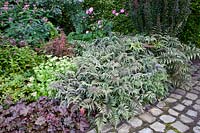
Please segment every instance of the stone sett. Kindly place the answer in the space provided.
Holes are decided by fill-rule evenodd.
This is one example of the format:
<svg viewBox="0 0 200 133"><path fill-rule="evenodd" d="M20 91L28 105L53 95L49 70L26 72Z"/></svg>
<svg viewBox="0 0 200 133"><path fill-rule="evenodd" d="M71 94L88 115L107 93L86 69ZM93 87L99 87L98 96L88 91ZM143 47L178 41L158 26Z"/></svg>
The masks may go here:
<svg viewBox="0 0 200 133"><path fill-rule="evenodd" d="M147 122L150 123L154 122L156 119L157 118L153 117L150 113L144 113L140 115L139 118L142 119L142 120Z"/></svg>
<svg viewBox="0 0 200 133"><path fill-rule="evenodd" d="M151 125L150 126L154 131L159 132L164 132L166 127L165 125L160 123L161 122L156 122Z"/></svg>
<svg viewBox="0 0 200 133"><path fill-rule="evenodd" d="M192 89L190 92L198 95L199 93L200 95L200 92L196 90Z"/></svg>
<svg viewBox="0 0 200 133"><path fill-rule="evenodd" d="M187 93L186 96L186 98L193 100L196 100L198 97L198 95L191 93Z"/></svg>
<svg viewBox="0 0 200 133"><path fill-rule="evenodd" d="M153 133L153 130L149 128L145 128L141 130L137 133Z"/></svg>
<svg viewBox="0 0 200 133"><path fill-rule="evenodd" d="M181 116L180 114L180 120L184 123L190 123L194 122L194 120L182 114Z"/></svg>
<svg viewBox="0 0 200 133"><path fill-rule="evenodd" d="M176 132L172 130L168 130L170 131L167 131L167 133L176 133Z"/></svg>
<svg viewBox="0 0 200 133"><path fill-rule="evenodd" d="M176 122L171 125L171 126L175 128L180 132L182 133L188 131L189 129L189 127L181 122L180 121L176 121Z"/></svg>
<svg viewBox="0 0 200 133"><path fill-rule="evenodd" d="M155 107L149 110L149 111L152 115L157 116L158 116L164 112L158 108Z"/></svg>
<svg viewBox="0 0 200 133"><path fill-rule="evenodd" d="M169 103L173 103L177 102L177 99L172 98L169 98L165 99L165 102Z"/></svg>
<svg viewBox="0 0 200 133"><path fill-rule="evenodd" d="M161 118L160 119L165 123L171 123L175 121L177 119L175 117L168 115L163 115L159 117Z"/></svg>
<svg viewBox="0 0 200 133"><path fill-rule="evenodd" d="M200 112L200 105L196 104L194 105L193 106L193 107L195 110Z"/></svg>
<svg viewBox="0 0 200 133"><path fill-rule="evenodd" d="M182 96L186 94L186 91L181 89L177 89L174 91L178 94L182 95Z"/></svg>
<svg viewBox="0 0 200 133"><path fill-rule="evenodd" d="M132 128L130 126L126 124L122 124L118 130L118 133L128 133L130 128Z"/></svg>
<svg viewBox="0 0 200 133"><path fill-rule="evenodd" d="M188 115L193 117L197 117L197 112L192 110L189 110L185 113Z"/></svg>
<svg viewBox="0 0 200 133"><path fill-rule="evenodd" d="M200 126L197 126L193 128L194 133L200 133Z"/></svg>
<svg viewBox="0 0 200 133"><path fill-rule="evenodd" d="M182 101L183 104L187 106L188 106L192 105L193 101L191 100L186 100L186 99Z"/></svg>
<svg viewBox="0 0 200 133"><path fill-rule="evenodd" d="M182 97L181 95L175 94L171 94L170 97L180 100Z"/></svg>
<svg viewBox="0 0 200 133"><path fill-rule="evenodd" d="M161 109L165 107L166 105L166 103L162 101L160 101L157 105L157 107Z"/></svg>
<svg viewBox="0 0 200 133"><path fill-rule="evenodd" d="M178 112L172 109L169 109L168 112L169 114L174 116L178 116L180 114Z"/></svg>
<svg viewBox="0 0 200 133"><path fill-rule="evenodd" d="M185 106L181 104L179 104L177 105L173 108L179 111L183 111L185 108Z"/></svg>
<svg viewBox="0 0 200 133"><path fill-rule="evenodd" d="M200 105L200 99L197 99L196 101L197 102L195 103Z"/></svg>
<svg viewBox="0 0 200 133"><path fill-rule="evenodd" d="M128 123L130 123L132 127L136 128L141 126L143 123L143 121L138 118L133 118L129 120Z"/></svg>

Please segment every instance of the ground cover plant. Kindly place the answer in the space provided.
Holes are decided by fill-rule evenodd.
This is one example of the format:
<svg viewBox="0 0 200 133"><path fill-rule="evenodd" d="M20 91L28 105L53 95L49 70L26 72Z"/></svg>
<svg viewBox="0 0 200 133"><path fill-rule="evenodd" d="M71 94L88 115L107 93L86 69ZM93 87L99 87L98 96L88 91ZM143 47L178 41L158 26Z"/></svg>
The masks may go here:
<svg viewBox="0 0 200 133"><path fill-rule="evenodd" d="M118 38L114 37L112 38L105 38L92 44L87 46L86 51L82 53L84 54L73 59L76 64L77 64L78 68L76 72L72 71L68 71L62 77L61 75L62 80L54 83L53 85L58 92L55 98L62 99L61 103L68 106L72 104L76 104L84 109L87 113L89 117L93 116L95 118L94 121L99 128L102 124L106 122L110 122L116 126L120 120L127 119L134 114L134 110L142 103L147 103L152 102L163 97L167 92L167 77L166 70L158 62L156 58L147 54L142 54L137 59L134 54L137 54L130 49L131 42L122 41Z"/></svg>
<svg viewBox="0 0 200 133"><path fill-rule="evenodd" d="M102 125L109 123L116 128L120 121L123 121L128 119L138 112L141 106L159 101L167 95L170 89L176 88L189 89L190 79L190 68L192 60L200 57L200 50L196 48L193 44L183 44L174 36L178 35L185 42L192 42L198 44L198 17L196 17L199 7L199 2L193 1L189 9L190 0L175 0L153 1L135 0L131 1L123 0L30 0L26 1L20 0L1 0L0 4L0 104L0 132L85 132L90 128L96 127L99 131ZM191 8L193 13L189 16ZM184 29L184 33L180 31ZM138 33L141 35L134 35Z"/></svg>
<svg viewBox="0 0 200 133"><path fill-rule="evenodd" d="M14 105L10 105L9 109L4 109L1 105L0 108L0 132L34 132L32 133L43 132L75 132L84 133L89 128L89 124L86 118L83 113L79 111L79 110L76 106L72 105L68 108L61 106L60 105L58 100L51 100L45 97L41 97L37 102L33 102L29 104L26 103L21 101Z"/></svg>
<svg viewBox="0 0 200 133"><path fill-rule="evenodd" d="M146 36L138 35L140 36L126 38L126 39L130 39L133 43L131 47L134 51L138 49L142 52L148 52L152 55L157 58L159 63L164 65L169 75L170 80L168 81L171 82L175 87L179 87L188 88L187 84L190 78L190 69L191 61L195 59L199 59L200 55L200 50L196 47L194 46L192 47L182 43L177 39L179 38L171 37L168 35L162 35L164 36L157 34L150 36ZM140 54L141 53L137 54L140 55Z"/></svg>

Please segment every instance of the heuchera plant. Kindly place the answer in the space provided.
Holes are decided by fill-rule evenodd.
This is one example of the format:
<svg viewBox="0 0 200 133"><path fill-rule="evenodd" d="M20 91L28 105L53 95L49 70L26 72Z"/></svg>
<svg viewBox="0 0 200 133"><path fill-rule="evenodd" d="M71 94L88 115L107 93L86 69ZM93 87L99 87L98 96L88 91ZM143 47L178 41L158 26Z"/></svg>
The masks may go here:
<svg viewBox="0 0 200 133"><path fill-rule="evenodd" d="M85 113L76 106L72 105L68 108L61 106L60 105L58 100L50 100L45 97L41 97L37 102L34 102L27 105L27 103L23 102L18 102L16 105L12 106L11 105L8 109L4 109L1 105L0 108L0 126L1 132L56 132L73 133L71 132L78 133L85 133L88 128L89 128L89 124L87 120L86 121Z"/></svg>

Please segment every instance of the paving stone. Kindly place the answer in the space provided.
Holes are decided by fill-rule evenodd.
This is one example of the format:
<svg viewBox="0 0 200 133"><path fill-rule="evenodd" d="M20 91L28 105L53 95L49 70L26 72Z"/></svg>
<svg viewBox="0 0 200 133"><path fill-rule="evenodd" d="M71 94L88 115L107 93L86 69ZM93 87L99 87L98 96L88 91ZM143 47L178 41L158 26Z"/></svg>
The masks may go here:
<svg viewBox="0 0 200 133"><path fill-rule="evenodd" d="M186 91L181 89L176 89L175 92L183 96L184 95L186 94Z"/></svg>
<svg viewBox="0 0 200 133"><path fill-rule="evenodd" d="M186 96L187 98L193 100L195 100L199 97L195 94L191 93L187 93Z"/></svg>
<svg viewBox="0 0 200 133"><path fill-rule="evenodd" d="M157 105L158 108L164 108L166 105L166 103L162 101L160 101Z"/></svg>
<svg viewBox="0 0 200 133"><path fill-rule="evenodd" d="M133 118L128 121L131 125L131 126L135 128L139 127L143 124L142 120L141 120L138 118Z"/></svg>
<svg viewBox="0 0 200 133"><path fill-rule="evenodd" d="M190 123L194 122L194 120L182 114L181 116L180 114L180 120L185 123Z"/></svg>
<svg viewBox="0 0 200 133"><path fill-rule="evenodd" d="M130 126L126 124L122 124L118 130L118 133L128 133L130 128L132 128Z"/></svg>
<svg viewBox="0 0 200 133"><path fill-rule="evenodd" d="M200 126L197 126L193 128L194 133L200 133Z"/></svg>
<svg viewBox="0 0 200 133"><path fill-rule="evenodd" d="M107 124L103 126L101 130L101 133L107 133L109 131L113 129L114 128L110 125L112 124Z"/></svg>
<svg viewBox="0 0 200 133"><path fill-rule="evenodd" d="M87 132L88 133L96 133L96 130L94 129Z"/></svg>
<svg viewBox="0 0 200 133"><path fill-rule="evenodd" d="M160 123L161 122L156 122L151 125L150 126L154 131L159 132L164 132L166 127L165 125Z"/></svg>
<svg viewBox="0 0 200 133"><path fill-rule="evenodd" d="M200 94L200 92L194 89L193 89L189 92L193 93L198 94L196 95Z"/></svg>
<svg viewBox="0 0 200 133"><path fill-rule="evenodd" d="M196 104L194 105L193 106L193 107L195 110L200 112L200 105Z"/></svg>
<svg viewBox="0 0 200 133"><path fill-rule="evenodd" d="M137 133L153 133L153 130L149 128L145 128L141 130Z"/></svg>
<svg viewBox="0 0 200 133"><path fill-rule="evenodd" d="M176 133L176 132L172 130L168 130L170 131L167 131L167 133Z"/></svg>
<svg viewBox="0 0 200 133"><path fill-rule="evenodd" d="M172 109L170 109L169 108L168 113L174 116L178 116L179 114L179 113Z"/></svg>
<svg viewBox="0 0 200 133"><path fill-rule="evenodd" d="M197 124L200 126L200 120Z"/></svg>
<svg viewBox="0 0 200 133"><path fill-rule="evenodd" d="M188 129L189 131L189 127L181 122L180 121L176 121L176 122L172 124L172 127L176 128L178 131L182 133L187 131Z"/></svg>
<svg viewBox="0 0 200 133"><path fill-rule="evenodd" d="M185 106L181 104L179 104L177 105L173 108L179 111L183 111L185 108Z"/></svg>
<svg viewBox="0 0 200 133"><path fill-rule="evenodd" d="M158 108L155 108L155 107L149 110L149 111L152 115L157 116L158 116L164 112Z"/></svg>
<svg viewBox="0 0 200 133"><path fill-rule="evenodd" d="M175 117L168 115L163 115L159 117L161 118L160 119L165 123L171 123L175 121L177 119Z"/></svg>
<svg viewBox="0 0 200 133"><path fill-rule="evenodd" d="M193 117L197 117L197 112L192 110L189 110L185 113L188 115Z"/></svg>
<svg viewBox="0 0 200 133"><path fill-rule="evenodd" d="M150 113L144 113L142 114L138 117L142 119L142 120L147 122L150 123L154 122L156 120L155 116L154 118Z"/></svg>
<svg viewBox="0 0 200 133"><path fill-rule="evenodd" d="M180 99L183 97L181 95L175 94L171 94L170 97L177 99L181 100Z"/></svg>
<svg viewBox="0 0 200 133"><path fill-rule="evenodd" d="M200 82L197 87L196 85L194 88L195 89L198 91L200 91Z"/></svg>
<svg viewBox="0 0 200 133"><path fill-rule="evenodd" d="M199 104L200 106L200 99L198 99L197 101L196 99L196 104Z"/></svg>
<svg viewBox="0 0 200 133"><path fill-rule="evenodd" d="M174 103L178 100L177 99L171 98L167 98L165 101L165 102L170 103Z"/></svg>
<svg viewBox="0 0 200 133"><path fill-rule="evenodd" d="M182 101L183 104L187 106L188 106L192 105L193 101L191 100L186 100L186 99Z"/></svg>

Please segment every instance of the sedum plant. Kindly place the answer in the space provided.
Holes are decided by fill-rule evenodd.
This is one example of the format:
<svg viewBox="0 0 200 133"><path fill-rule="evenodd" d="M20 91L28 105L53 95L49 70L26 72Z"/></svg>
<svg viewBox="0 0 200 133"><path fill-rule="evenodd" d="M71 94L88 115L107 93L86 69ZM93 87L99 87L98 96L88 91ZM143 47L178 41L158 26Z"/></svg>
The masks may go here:
<svg viewBox="0 0 200 133"><path fill-rule="evenodd" d="M143 103L147 103L152 102L163 97L167 92L167 87L166 83L167 79L167 75L165 69L160 65L158 63L157 59L152 56L148 55L144 55L139 58L135 58L135 52L131 51L130 47L131 43L125 41L121 41L119 38L113 37L111 38L106 38L96 41L90 45L87 45L86 51L83 52L82 56L75 57L73 61L77 64L78 68L77 71L68 71L63 75L61 75L61 81L55 82L53 85L57 92L56 97L60 99L62 104L69 106L72 104L77 104L81 109L85 111L87 115L91 118L90 120L97 125L98 129L104 123L111 122L115 127L122 119L127 119L137 112L138 107Z"/></svg>

